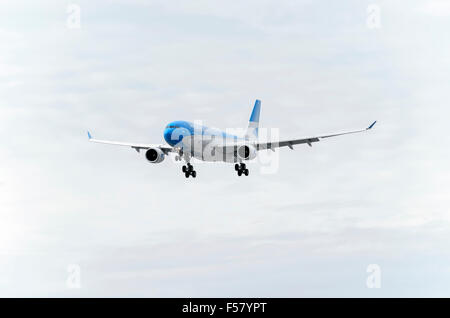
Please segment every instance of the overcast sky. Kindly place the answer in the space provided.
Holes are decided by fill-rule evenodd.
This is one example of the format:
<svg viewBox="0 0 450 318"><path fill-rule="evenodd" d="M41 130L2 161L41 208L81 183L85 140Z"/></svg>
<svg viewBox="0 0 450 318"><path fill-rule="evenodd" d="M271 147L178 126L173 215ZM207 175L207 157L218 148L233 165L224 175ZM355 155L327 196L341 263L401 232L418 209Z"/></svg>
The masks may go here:
<svg viewBox="0 0 450 318"><path fill-rule="evenodd" d="M247 297L450 296L449 156L450 5L448 1L360 1L207 1L75 1L80 10L80 28L73 22L73 8L65 1L13 1L1 1L0 19L0 296L45 296ZM279 128L281 137L298 137L364 127L378 119L378 123L370 133L345 136L278 152L280 165L275 174L261 173L259 164L250 164L250 177L237 177L232 164L196 164L197 179L185 179L180 164L169 160L152 165L132 149L87 143L86 129L98 138L149 143L163 143L163 127L172 120L200 120L214 128L245 127L256 97L262 101L261 126ZM381 288L367 288L368 265L377 264L381 271ZM71 264L80 269L80 285L72 285Z"/></svg>

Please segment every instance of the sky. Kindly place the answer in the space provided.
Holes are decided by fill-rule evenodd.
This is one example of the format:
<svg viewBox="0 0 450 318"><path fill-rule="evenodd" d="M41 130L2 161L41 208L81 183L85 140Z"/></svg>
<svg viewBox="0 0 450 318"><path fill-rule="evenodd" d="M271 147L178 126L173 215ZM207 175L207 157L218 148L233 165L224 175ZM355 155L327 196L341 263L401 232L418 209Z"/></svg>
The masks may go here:
<svg viewBox="0 0 450 318"><path fill-rule="evenodd" d="M448 121L450 66L450 4L443 0L257 1L151 1L129 0L101 1L5 1L0 3L0 297L440 297L450 296L450 184ZM197 179L185 179L180 165L170 158L159 164L152 164L132 149L88 143L87 129L97 138L144 143L163 143L163 127L173 120L201 120L203 124L224 129L246 127L255 98L262 100L261 126L279 129L280 138L300 137L364 127L378 119L377 125L368 133L339 137L276 152L280 164L273 173L263 173L259 163L249 163L250 177L237 177L233 165L196 163Z"/></svg>

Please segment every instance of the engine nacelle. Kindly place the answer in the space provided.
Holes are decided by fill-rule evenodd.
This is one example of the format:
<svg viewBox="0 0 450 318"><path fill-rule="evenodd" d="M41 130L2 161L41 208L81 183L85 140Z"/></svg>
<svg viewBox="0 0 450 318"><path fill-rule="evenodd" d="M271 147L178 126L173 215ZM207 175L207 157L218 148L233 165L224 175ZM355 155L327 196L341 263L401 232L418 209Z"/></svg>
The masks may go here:
<svg viewBox="0 0 450 318"><path fill-rule="evenodd" d="M145 156L148 161L152 163L160 163L165 159L165 155L161 149L159 148L150 148L145 152Z"/></svg>
<svg viewBox="0 0 450 318"><path fill-rule="evenodd" d="M237 150L237 154L240 159L247 160L251 160L255 158L256 158L257 154L256 148L250 145L241 145L243 146L239 146Z"/></svg>

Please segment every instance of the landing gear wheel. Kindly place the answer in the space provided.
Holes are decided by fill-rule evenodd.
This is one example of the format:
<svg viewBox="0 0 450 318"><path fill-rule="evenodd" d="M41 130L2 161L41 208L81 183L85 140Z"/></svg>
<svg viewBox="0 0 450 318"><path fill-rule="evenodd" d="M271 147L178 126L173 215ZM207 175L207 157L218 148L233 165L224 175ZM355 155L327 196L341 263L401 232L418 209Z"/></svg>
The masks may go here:
<svg viewBox="0 0 450 318"><path fill-rule="evenodd" d="M238 171L240 168L239 164L236 163L235 166L235 171Z"/></svg>
<svg viewBox="0 0 450 318"><path fill-rule="evenodd" d="M186 178L189 178L189 176L193 176L191 177L196 178L196 171L194 169L193 165L189 163L186 164L188 165L183 165L182 170L185 175Z"/></svg>
<svg viewBox="0 0 450 318"><path fill-rule="evenodd" d="M242 170L238 170L237 172L238 176L241 176L242 174Z"/></svg>
<svg viewBox="0 0 450 318"><path fill-rule="evenodd" d="M249 174L249 170L248 169L244 169L243 172L245 175L246 176L250 175Z"/></svg>

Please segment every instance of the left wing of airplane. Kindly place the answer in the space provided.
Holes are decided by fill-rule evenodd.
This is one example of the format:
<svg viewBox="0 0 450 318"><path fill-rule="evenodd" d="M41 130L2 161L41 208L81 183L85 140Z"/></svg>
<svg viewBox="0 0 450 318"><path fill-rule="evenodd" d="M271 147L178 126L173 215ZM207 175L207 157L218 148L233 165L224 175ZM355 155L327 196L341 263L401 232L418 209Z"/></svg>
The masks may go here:
<svg viewBox="0 0 450 318"><path fill-rule="evenodd" d="M367 131L373 128L377 121L374 121L371 125L364 129L343 132L337 133L314 136L295 139L281 140L277 141L259 142L255 142L249 141L241 142L234 144L227 145L223 147L226 152L237 146L242 145L250 145L254 146L258 150L272 149L283 147L288 147L293 150L293 145L302 144L307 144L311 147L313 142L318 142L323 139L344 135L358 133Z"/></svg>
<svg viewBox="0 0 450 318"><path fill-rule="evenodd" d="M268 142L256 143L256 150L272 149L286 146L292 149L292 146L298 144L307 144L311 147L313 142L318 142L322 139L339 136L349 134L364 132L373 128L377 121L374 121L371 125L364 129L343 132L323 135L316 136L297 139L283 140L272 142Z"/></svg>
<svg viewBox="0 0 450 318"><path fill-rule="evenodd" d="M127 146L132 148L139 152L142 149L158 148L162 150L163 152L167 154L169 152L174 151L173 147L169 146L170 145L156 144L142 144L125 142L113 141L101 140L92 138L92 136L88 130L87 134L90 142L91 142L114 145L123 146Z"/></svg>

